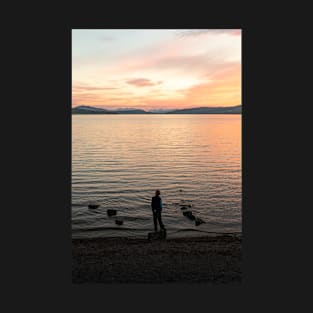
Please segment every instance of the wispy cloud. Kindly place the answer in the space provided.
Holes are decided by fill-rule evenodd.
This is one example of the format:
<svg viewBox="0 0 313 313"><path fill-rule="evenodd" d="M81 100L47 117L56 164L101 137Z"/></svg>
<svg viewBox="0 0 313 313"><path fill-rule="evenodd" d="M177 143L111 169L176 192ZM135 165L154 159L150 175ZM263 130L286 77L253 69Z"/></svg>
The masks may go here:
<svg viewBox="0 0 313 313"><path fill-rule="evenodd" d="M212 34L213 35L221 34L236 35L240 35L241 33L241 29L196 29L192 30L187 30L177 31L177 36L180 37L185 37L196 36Z"/></svg>
<svg viewBox="0 0 313 313"><path fill-rule="evenodd" d="M133 85L138 87L142 87L153 86L159 85L163 82L161 81L154 82L148 79L142 78L137 78L135 79L131 79L126 81L127 84Z"/></svg>
<svg viewBox="0 0 313 313"><path fill-rule="evenodd" d="M88 91L105 90L113 90L118 88L114 87L104 87L88 86L73 86L72 90L75 91L81 92Z"/></svg>
<svg viewBox="0 0 313 313"><path fill-rule="evenodd" d="M118 89L117 87L105 86L93 86L77 83L73 82L73 86L72 91L75 92L84 92L102 90L111 90Z"/></svg>

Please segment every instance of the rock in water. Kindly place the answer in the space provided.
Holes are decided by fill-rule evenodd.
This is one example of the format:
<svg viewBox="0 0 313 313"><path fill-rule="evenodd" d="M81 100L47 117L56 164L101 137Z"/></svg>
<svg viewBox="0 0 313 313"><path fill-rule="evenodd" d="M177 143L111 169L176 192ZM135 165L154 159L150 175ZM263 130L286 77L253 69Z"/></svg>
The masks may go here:
<svg viewBox="0 0 313 313"><path fill-rule="evenodd" d="M195 220L195 216L192 214L191 214L187 217L191 220Z"/></svg>
<svg viewBox="0 0 313 313"><path fill-rule="evenodd" d="M148 239L149 241L156 240L165 240L166 238L166 230L162 230L158 232L152 232L148 233Z"/></svg>
<svg viewBox="0 0 313 313"><path fill-rule="evenodd" d="M195 220L195 216L193 215L192 211L184 211L183 214L185 216L191 220Z"/></svg>
<svg viewBox="0 0 313 313"><path fill-rule="evenodd" d="M117 213L118 212L114 209L108 209L107 211L107 215L110 216L116 215Z"/></svg>
<svg viewBox="0 0 313 313"><path fill-rule="evenodd" d="M188 208L186 206L182 206L181 209L182 210L186 210Z"/></svg>
<svg viewBox="0 0 313 313"><path fill-rule="evenodd" d="M123 220L115 220L115 223L118 225L123 225Z"/></svg>
<svg viewBox="0 0 313 313"><path fill-rule="evenodd" d="M198 226L203 223L205 223L205 221L201 220L203 219L197 218L195 220L195 225Z"/></svg>
<svg viewBox="0 0 313 313"><path fill-rule="evenodd" d="M97 203L90 203L89 205L88 203L88 208L93 209L95 209L99 207L101 205Z"/></svg>

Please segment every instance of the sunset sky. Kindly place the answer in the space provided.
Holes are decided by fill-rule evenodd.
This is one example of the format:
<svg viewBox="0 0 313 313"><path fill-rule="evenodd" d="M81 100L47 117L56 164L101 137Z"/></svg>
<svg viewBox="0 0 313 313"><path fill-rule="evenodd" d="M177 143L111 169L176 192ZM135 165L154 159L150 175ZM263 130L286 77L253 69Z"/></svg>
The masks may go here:
<svg viewBox="0 0 313 313"><path fill-rule="evenodd" d="M87 105L109 109L124 108L138 108L146 110L163 109L186 108L205 106L232 106L241 104L241 30L237 29L151 30L130 29L126 30L78 30L72 29L72 106Z"/></svg>

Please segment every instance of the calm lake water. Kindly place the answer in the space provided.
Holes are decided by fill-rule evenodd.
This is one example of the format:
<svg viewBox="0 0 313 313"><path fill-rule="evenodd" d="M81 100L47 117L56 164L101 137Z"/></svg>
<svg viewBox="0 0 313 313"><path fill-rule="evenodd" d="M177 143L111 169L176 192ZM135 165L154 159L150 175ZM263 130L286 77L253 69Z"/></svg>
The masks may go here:
<svg viewBox="0 0 313 313"><path fill-rule="evenodd" d="M242 202L241 167L241 115L160 115L72 115L72 238L120 236L146 237L148 232L153 231L153 223L150 203L156 189L160 189L163 202L163 221L167 229L168 237L205 235L216 232L221 233L241 233L241 206ZM183 215L182 205L186 206L197 217L206 222L198 226ZM101 205L96 209L88 209L88 203L96 201ZM107 209L117 209L117 216L107 217ZM123 225L115 225L116 218L123 219Z"/></svg>

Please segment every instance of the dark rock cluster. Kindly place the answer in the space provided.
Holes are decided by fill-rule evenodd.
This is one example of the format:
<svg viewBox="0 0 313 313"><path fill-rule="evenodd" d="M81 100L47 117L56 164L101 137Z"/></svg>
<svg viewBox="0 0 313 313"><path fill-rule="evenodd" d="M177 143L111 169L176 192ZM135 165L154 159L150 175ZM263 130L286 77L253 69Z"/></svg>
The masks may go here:
<svg viewBox="0 0 313 313"><path fill-rule="evenodd" d="M96 208L100 207L100 204L96 202L92 202L88 204L88 208L91 209L98 209ZM109 217L114 216L118 215L117 214L117 210L113 209L107 209L107 214ZM115 222L116 225L123 225L124 221L121 219L116 219Z"/></svg>
<svg viewBox="0 0 313 313"><path fill-rule="evenodd" d="M113 216L117 214L117 210L113 209L107 209L107 215L109 216Z"/></svg>
<svg viewBox="0 0 313 313"><path fill-rule="evenodd" d="M192 221L195 221L195 226L198 226L206 222L200 218L196 217L192 212L191 210L187 210L193 207L192 206L191 204L182 204L180 205L181 207L179 208L183 211L183 215ZM186 201L182 200L181 199L182 203L183 203Z"/></svg>

